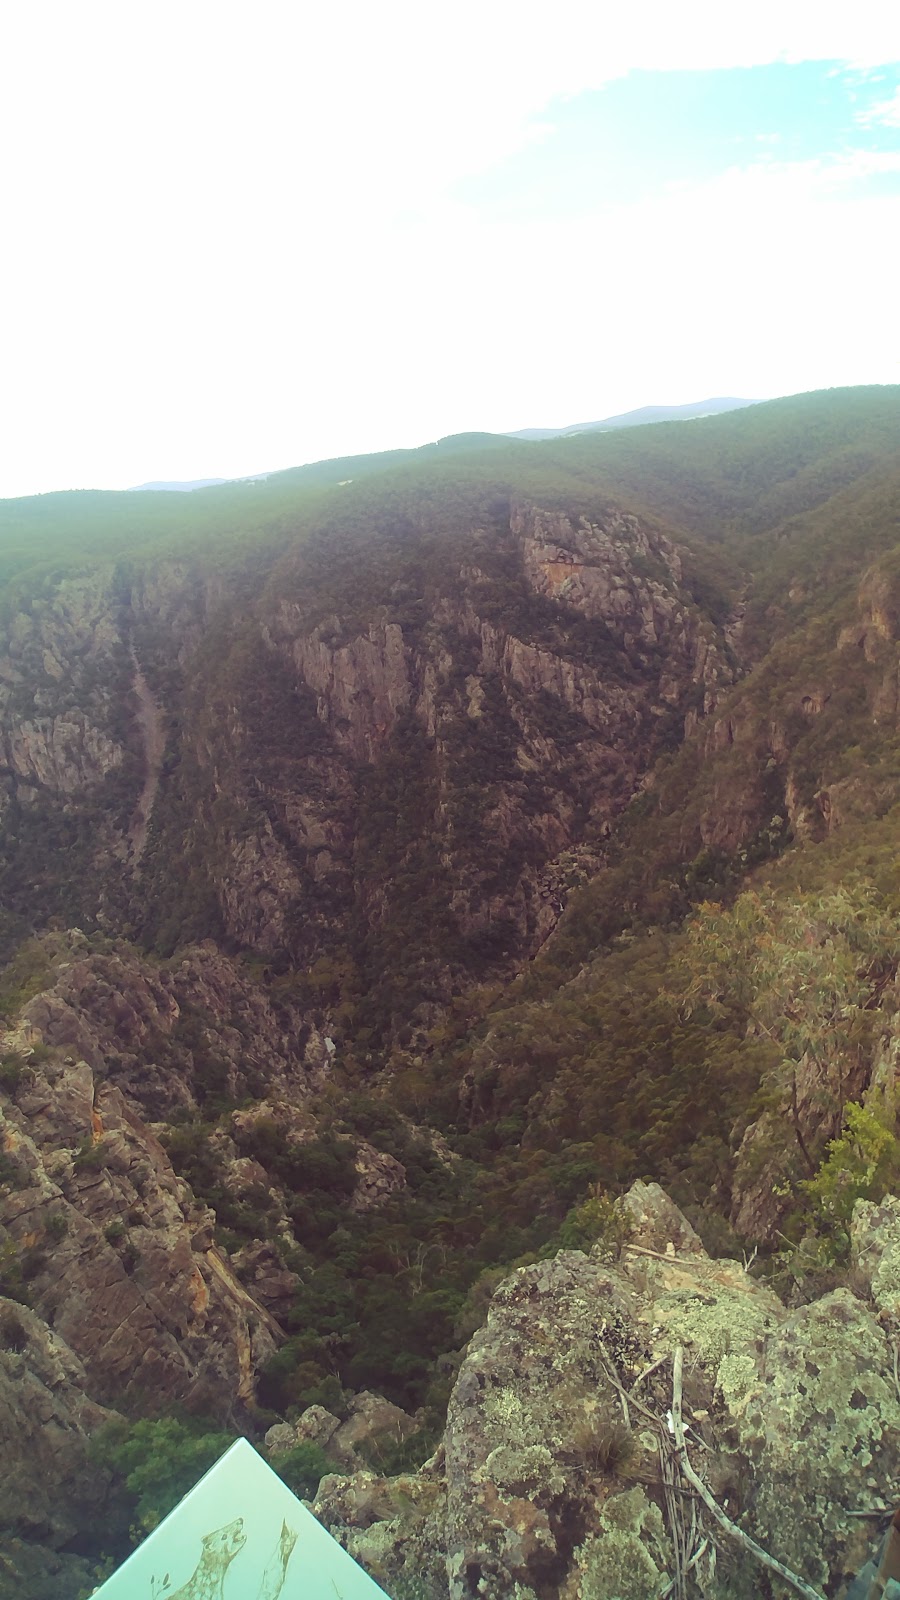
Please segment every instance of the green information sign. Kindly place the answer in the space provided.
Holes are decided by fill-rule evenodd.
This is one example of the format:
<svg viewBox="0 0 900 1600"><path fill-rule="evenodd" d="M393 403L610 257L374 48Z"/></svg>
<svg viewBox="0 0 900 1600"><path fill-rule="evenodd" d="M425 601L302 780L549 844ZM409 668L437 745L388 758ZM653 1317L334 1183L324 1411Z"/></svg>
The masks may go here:
<svg viewBox="0 0 900 1600"><path fill-rule="evenodd" d="M97 1600L387 1600L386 1596L296 1498L246 1440L238 1439L150 1536L95 1593Z"/></svg>

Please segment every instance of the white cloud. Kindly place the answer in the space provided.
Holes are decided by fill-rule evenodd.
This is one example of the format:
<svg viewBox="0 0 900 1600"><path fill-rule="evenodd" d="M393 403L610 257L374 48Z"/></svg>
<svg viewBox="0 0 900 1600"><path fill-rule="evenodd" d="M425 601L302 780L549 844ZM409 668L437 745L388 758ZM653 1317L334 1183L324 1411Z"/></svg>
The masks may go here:
<svg viewBox="0 0 900 1600"><path fill-rule="evenodd" d="M876 103L861 114L860 121L870 125L882 125L900 128L900 87L890 99Z"/></svg>
<svg viewBox="0 0 900 1600"><path fill-rule="evenodd" d="M555 99L598 86L634 67L720 67L780 60L845 60L865 70L900 58L900 15L884 5L764 1L743 12L714 0L612 7L585 0L465 0L441 9L408 0L299 5L293 0L158 0L152 8L109 0L36 0L5 8L0 26L0 294L4 457L12 473L0 490L250 471L358 448L377 448L471 426L511 426L613 410L656 397L670 383L686 399L719 387L765 393L766 330L781 327L777 280L769 281L754 240L740 237L736 202L776 258L832 278L835 258L854 271L848 239L830 240L822 208L837 174L764 168L714 191L669 197L650 210L607 213L583 225L498 227L453 202L457 183L540 136ZM703 330L707 262L726 229L733 238L732 282L747 284L749 258L765 284L727 343ZM826 344L810 337L780 369L788 386L808 387L802 353L821 371ZM887 200L878 212L840 212L845 227L896 228ZM795 223L798 203L823 263ZM691 307L690 338L679 307Z"/></svg>

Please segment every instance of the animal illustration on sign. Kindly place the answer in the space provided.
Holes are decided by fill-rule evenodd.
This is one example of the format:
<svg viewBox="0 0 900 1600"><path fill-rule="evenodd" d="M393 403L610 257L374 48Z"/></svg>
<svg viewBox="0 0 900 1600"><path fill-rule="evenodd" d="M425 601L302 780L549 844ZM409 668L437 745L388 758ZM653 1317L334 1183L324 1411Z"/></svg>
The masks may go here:
<svg viewBox="0 0 900 1600"><path fill-rule="evenodd" d="M246 1543L243 1518L239 1517L221 1528L205 1535L202 1541L202 1552L199 1562L190 1580L165 1600L223 1600L223 1587L226 1574L231 1563Z"/></svg>
<svg viewBox="0 0 900 1600"><path fill-rule="evenodd" d="M243 1520L239 1517L223 1527L203 1536L200 1561L190 1579L174 1593L168 1594L166 1577L162 1591L158 1591L161 1600L224 1600L224 1585L229 1566L247 1542ZM263 1572L256 1600L279 1600L283 1590L288 1563L298 1539L298 1533L283 1521L281 1531ZM158 1593L153 1583L154 1596Z"/></svg>
<svg viewBox="0 0 900 1600"><path fill-rule="evenodd" d="M298 1533L283 1522L279 1538L265 1568L256 1600L277 1600L282 1593L286 1575L287 1566L298 1538Z"/></svg>

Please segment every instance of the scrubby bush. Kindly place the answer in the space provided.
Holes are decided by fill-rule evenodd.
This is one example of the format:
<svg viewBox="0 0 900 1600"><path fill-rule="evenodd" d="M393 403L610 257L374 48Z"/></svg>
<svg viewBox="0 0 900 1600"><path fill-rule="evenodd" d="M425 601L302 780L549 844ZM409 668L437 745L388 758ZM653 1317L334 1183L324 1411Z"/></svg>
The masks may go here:
<svg viewBox="0 0 900 1600"><path fill-rule="evenodd" d="M859 1199L877 1202L896 1189L900 1180L900 1148L892 1105L874 1102L869 1105L850 1103L845 1109L844 1125L840 1136L829 1142L825 1156L814 1178L802 1183L801 1188L806 1198L814 1231L829 1240L836 1260L845 1260L849 1253L850 1239L849 1228L854 1206Z"/></svg>
<svg viewBox="0 0 900 1600"><path fill-rule="evenodd" d="M0 1311L0 1347L15 1353L20 1353L28 1346L29 1338L28 1332L21 1318L12 1308L7 1306Z"/></svg>
<svg viewBox="0 0 900 1600"><path fill-rule="evenodd" d="M91 1451L98 1462L112 1469L122 1481L130 1501L136 1541L152 1530L234 1442L234 1436L197 1420L164 1417L156 1419L113 1423L95 1435Z"/></svg>
<svg viewBox="0 0 900 1600"><path fill-rule="evenodd" d="M322 1477L335 1469L320 1446L312 1441L303 1441L286 1452L269 1456L269 1464L286 1485L298 1496L305 1499L312 1499L315 1495Z"/></svg>
<svg viewBox="0 0 900 1600"><path fill-rule="evenodd" d="M0 1150L0 1187L5 1185L12 1189L18 1189L24 1187L27 1183L27 1174L22 1164L8 1151Z"/></svg>
<svg viewBox="0 0 900 1600"><path fill-rule="evenodd" d="M625 1476L638 1454L638 1443L633 1432L620 1413L609 1406L603 1406L572 1427L568 1442L568 1451L592 1473L608 1476Z"/></svg>
<svg viewBox="0 0 900 1600"><path fill-rule="evenodd" d="M18 1089L26 1074L26 1065L24 1057L18 1052L13 1051L5 1053L0 1060L0 1090L12 1095Z"/></svg>
<svg viewBox="0 0 900 1600"><path fill-rule="evenodd" d="M605 1259L618 1259L629 1232L628 1219L611 1195L596 1191L569 1211L557 1234L555 1242L561 1249L598 1250Z"/></svg>

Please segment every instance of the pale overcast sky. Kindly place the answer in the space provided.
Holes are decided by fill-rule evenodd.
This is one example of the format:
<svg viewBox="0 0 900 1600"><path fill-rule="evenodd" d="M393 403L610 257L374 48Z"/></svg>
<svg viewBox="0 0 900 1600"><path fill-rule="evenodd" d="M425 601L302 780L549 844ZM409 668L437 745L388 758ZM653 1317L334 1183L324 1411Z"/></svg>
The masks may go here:
<svg viewBox="0 0 900 1600"><path fill-rule="evenodd" d="M4 7L0 28L0 315L0 496L79 486L122 487L150 479L240 475L348 452L412 445L456 431L567 424L643 405L730 395L760 397L840 384L900 381L900 8L883 0L761 0L741 8L715 0L632 0L627 10L594 0L455 0L453 7L420 0L153 0L26 0Z"/></svg>

